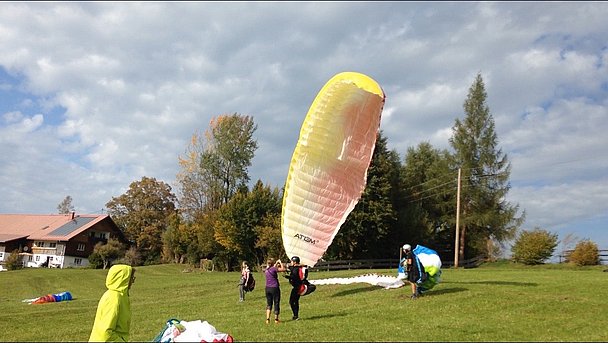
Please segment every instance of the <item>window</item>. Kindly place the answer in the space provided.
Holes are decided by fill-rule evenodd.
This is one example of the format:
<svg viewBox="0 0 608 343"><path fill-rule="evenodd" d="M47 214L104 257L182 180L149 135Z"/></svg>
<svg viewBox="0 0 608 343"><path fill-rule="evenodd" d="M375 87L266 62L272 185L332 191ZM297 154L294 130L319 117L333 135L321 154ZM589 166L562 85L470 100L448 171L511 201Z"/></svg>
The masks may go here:
<svg viewBox="0 0 608 343"><path fill-rule="evenodd" d="M54 258L55 257L51 256L49 258L49 262L52 262Z"/></svg>
<svg viewBox="0 0 608 343"><path fill-rule="evenodd" d="M30 255L29 257L28 255L28 262L32 262L33 258L34 257Z"/></svg>
<svg viewBox="0 0 608 343"><path fill-rule="evenodd" d="M40 241L39 241L35 243L35 246L38 247L44 247L44 242Z"/></svg>
<svg viewBox="0 0 608 343"><path fill-rule="evenodd" d="M38 254L35 258L35 261L38 262L40 261L40 257Z"/></svg>
<svg viewBox="0 0 608 343"><path fill-rule="evenodd" d="M77 251L84 251L85 249L85 244L83 243L79 243L77 249Z"/></svg>
<svg viewBox="0 0 608 343"><path fill-rule="evenodd" d="M0 252L0 260L3 260L4 256L4 253L2 252Z"/></svg>
<svg viewBox="0 0 608 343"><path fill-rule="evenodd" d="M76 265L81 265L82 261L82 259L80 258L76 258L75 257L74 262Z"/></svg>
<svg viewBox="0 0 608 343"><path fill-rule="evenodd" d="M49 242L49 247L52 248L56 248L56 243L54 242L50 243Z"/></svg>

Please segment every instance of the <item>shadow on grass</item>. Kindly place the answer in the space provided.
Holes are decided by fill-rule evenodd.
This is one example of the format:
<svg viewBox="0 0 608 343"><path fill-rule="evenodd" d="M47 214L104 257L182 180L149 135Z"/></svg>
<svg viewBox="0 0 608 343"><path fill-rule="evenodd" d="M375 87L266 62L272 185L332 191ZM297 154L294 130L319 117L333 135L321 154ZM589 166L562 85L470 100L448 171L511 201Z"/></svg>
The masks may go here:
<svg viewBox="0 0 608 343"><path fill-rule="evenodd" d="M536 283L526 282L504 281L483 281L463 282L443 281L442 284L478 284L495 285L516 286L531 287L538 286L538 284Z"/></svg>
<svg viewBox="0 0 608 343"><path fill-rule="evenodd" d="M438 296L446 294L462 292L468 291L468 289L466 288L458 287L454 287L452 288L436 289L430 290L421 295L419 298L431 298L435 296ZM398 295L398 299L403 299L410 300L411 296L410 290L408 287L407 292Z"/></svg>
<svg viewBox="0 0 608 343"><path fill-rule="evenodd" d="M332 295L338 297L342 296L346 296L360 293L373 291L378 290L382 290L383 288L376 286L365 286L367 287L363 287L344 291L339 292Z"/></svg>
<svg viewBox="0 0 608 343"><path fill-rule="evenodd" d="M452 288L446 288L434 290L430 290L428 291L423 294L424 297L431 296L447 294L468 291L468 289L466 288L458 287L454 287Z"/></svg>
<svg viewBox="0 0 608 343"><path fill-rule="evenodd" d="M306 321L311 320L323 319L328 318L343 316L344 316L348 315L345 313L339 312L341 313L334 313L321 315L317 315L309 317L302 317L302 319Z"/></svg>

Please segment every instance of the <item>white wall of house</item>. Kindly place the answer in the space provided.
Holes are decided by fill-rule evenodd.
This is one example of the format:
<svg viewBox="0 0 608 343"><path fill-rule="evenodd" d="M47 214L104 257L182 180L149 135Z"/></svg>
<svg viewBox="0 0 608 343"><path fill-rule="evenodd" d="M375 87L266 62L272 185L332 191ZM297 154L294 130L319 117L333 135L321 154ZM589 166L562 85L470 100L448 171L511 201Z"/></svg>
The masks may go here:
<svg viewBox="0 0 608 343"><path fill-rule="evenodd" d="M69 256L64 256L66 248L66 242L52 241L34 241L33 248L26 253L21 253L21 260L24 267L35 268L41 267L42 264L49 260L49 267L62 268L72 268L85 267L89 265L88 258ZM4 251L5 247L0 245L0 263L6 260L10 254Z"/></svg>
<svg viewBox="0 0 608 343"><path fill-rule="evenodd" d="M22 255L21 258L24 267L38 268L42 263L46 262L48 257L50 257L50 263L52 267L65 268L73 268L86 267L90 264L87 258L70 256L60 256L49 254L28 254L26 255ZM0 262L6 260L10 254L2 251L0 253ZM0 265L0 270L7 270L2 266Z"/></svg>
<svg viewBox="0 0 608 343"><path fill-rule="evenodd" d="M74 268L85 267L89 265L89 262L87 258L68 256L64 256L63 268Z"/></svg>
<svg viewBox="0 0 608 343"><path fill-rule="evenodd" d="M49 259L49 267L64 268L71 268L86 267L89 263L87 258L68 256L64 256L66 247L66 242L48 241L35 241L34 246L32 250L32 254L22 256L22 260L25 267L31 267L35 268L39 267Z"/></svg>
<svg viewBox="0 0 608 343"><path fill-rule="evenodd" d="M50 258L49 263L49 267L64 268L73 268L84 267L88 266L89 262L87 258L70 256L61 256L42 254L33 254L29 256L23 256L24 266L36 268L41 267L41 264L47 261L47 258Z"/></svg>
<svg viewBox="0 0 608 343"><path fill-rule="evenodd" d="M47 260L47 255L43 254L32 254L30 255L23 255L22 258L23 263L25 267L38 267Z"/></svg>

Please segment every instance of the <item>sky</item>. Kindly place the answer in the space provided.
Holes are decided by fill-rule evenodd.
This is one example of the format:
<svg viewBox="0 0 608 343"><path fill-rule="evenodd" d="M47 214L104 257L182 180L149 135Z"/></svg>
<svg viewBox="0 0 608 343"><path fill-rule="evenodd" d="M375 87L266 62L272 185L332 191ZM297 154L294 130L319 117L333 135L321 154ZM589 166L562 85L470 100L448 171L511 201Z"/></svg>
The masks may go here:
<svg viewBox="0 0 608 343"><path fill-rule="evenodd" d="M212 117L235 113L252 116L257 126L254 137L259 145L249 171L252 183L259 180L274 187L283 187L302 122L316 94L333 75L345 71L361 72L375 79L387 94L380 127L390 148L404 158L408 149L426 141L439 149L451 149L449 142L456 119L464 119L463 103L477 74L482 76L501 151L511 163L510 190L506 200L526 211L522 231L539 227L559 236L558 252L571 240L589 239L608 250L608 23L608 2L0 2L0 213L57 214L57 206L68 194L77 213L103 213L107 202L127 191L131 183L147 176L168 183L177 194L178 157L184 155L192 135L207 130Z"/></svg>

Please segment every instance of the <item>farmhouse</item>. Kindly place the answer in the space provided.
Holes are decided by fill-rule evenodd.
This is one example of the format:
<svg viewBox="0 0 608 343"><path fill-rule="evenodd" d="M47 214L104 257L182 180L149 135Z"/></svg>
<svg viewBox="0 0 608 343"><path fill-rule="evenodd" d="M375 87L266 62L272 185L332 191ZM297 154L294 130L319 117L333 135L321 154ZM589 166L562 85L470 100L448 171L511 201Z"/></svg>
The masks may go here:
<svg viewBox="0 0 608 343"><path fill-rule="evenodd" d="M110 237L126 243L124 236L109 215L77 215L73 212L68 214L37 215L33 214L0 214L0 267L11 253L19 253L24 267L55 267L59 268L74 267L83 267L88 265L88 257L93 251L94 246L99 242L106 242Z"/></svg>

